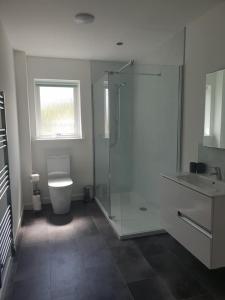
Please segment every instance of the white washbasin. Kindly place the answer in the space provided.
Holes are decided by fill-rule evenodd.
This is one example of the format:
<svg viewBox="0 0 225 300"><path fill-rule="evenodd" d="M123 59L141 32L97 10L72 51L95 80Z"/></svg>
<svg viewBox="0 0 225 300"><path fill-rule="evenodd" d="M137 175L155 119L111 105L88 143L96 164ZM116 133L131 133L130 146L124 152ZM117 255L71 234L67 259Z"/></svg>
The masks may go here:
<svg viewBox="0 0 225 300"><path fill-rule="evenodd" d="M209 177L196 174L189 173L185 173L183 174L169 175L165 175L163 174L162 176L170 179L177 182L178 183L188 187L201 193L211 197L220 196L225 196L225 182L216 180L212 178Z"/></svg>

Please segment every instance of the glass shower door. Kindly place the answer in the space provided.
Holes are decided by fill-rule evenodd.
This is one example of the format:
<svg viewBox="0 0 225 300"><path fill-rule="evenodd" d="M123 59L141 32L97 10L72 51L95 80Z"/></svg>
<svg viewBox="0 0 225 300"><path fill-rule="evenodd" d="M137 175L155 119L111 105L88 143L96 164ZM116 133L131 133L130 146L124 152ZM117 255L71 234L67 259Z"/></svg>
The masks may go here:
<svg viewBox="0 0 225 300"><path fill-rule="evenodd" d="M109 191L110 187L109 182L109 102L108 75L107 73L97 81L97 82L93 84L93 107L94 115L93 113L94 122L93 120L94 130L94 169L95 191L95 195L96 199L101 207L105 213L109 216L111 215L110 195Z"/></svg>
<svg viewBox="0 0 225 300"><path fill-rule="evenodd" d="M109 74L110 108L110 189L112 224L120 236L125 238L129 236L152 232L156 232L162 230L160 219L159 203L160 193L160 173L164 172L171 173L176 172L177 168L179 141L179 88L180 78L179 67L163 66L156 66L152 67L144 66L136 66L136 70L133 66L133 73L115 73Z"/></svg>
<svg viewBox="0 0 225 300"><path fill-rule="evenodd" d="M112 224L119 235L121 236L123 231L123 225L124 213L129 214L129 203L127 202L132 188L132 177L133 167L132 158L133 136L133 76L129 74L119 74L115 73L109 75L110 105L110 187L111 213L113 222ZM127 208L124 204L127 203Z"/></svg>

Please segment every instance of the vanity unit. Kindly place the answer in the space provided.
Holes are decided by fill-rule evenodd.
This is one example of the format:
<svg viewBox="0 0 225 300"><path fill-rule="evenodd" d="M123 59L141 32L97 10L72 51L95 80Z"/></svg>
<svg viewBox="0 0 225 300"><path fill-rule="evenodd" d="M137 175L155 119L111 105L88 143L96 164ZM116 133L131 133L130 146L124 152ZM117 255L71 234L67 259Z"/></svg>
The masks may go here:
<svg viewBox="0 0 225 300"><path fill-rule="evenodd" d="M162 224L165 230L173 236L177 240L205 265L211 269L221 268L225 266L225 182L214 180L206 177L194 174L180 174L178 175L161 175L161 195L160 200Z"/></svg>

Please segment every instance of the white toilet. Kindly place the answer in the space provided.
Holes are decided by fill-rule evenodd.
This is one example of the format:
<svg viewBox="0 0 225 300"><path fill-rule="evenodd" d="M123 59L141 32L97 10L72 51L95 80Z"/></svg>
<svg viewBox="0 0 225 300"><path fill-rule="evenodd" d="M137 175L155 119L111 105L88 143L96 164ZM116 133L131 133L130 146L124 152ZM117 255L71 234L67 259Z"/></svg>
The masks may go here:
<svg viewBox="0 0 225 300"><path fill-rule="evenodd" d="M51 203L52 203L53 210L55 214L64 214L69 212L71 203L72 189L73 182L70 176L70 157L67 155L60 155L56 156L49 156L47 159L48 182Z"/></svg>

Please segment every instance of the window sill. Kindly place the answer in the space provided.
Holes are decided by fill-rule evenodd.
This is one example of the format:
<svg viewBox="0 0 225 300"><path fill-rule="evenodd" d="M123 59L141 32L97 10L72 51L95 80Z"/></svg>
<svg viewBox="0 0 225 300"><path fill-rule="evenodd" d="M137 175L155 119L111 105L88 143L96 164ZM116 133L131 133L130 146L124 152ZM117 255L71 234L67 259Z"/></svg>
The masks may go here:
<svg viewBox="0 0 225 300"><path fill-rule="evenodd" d="M68 137L52 138L39 138L37 137L32 140L34 141L58 141L73 140L84 140L84 138L82 137Z"/></svg>

